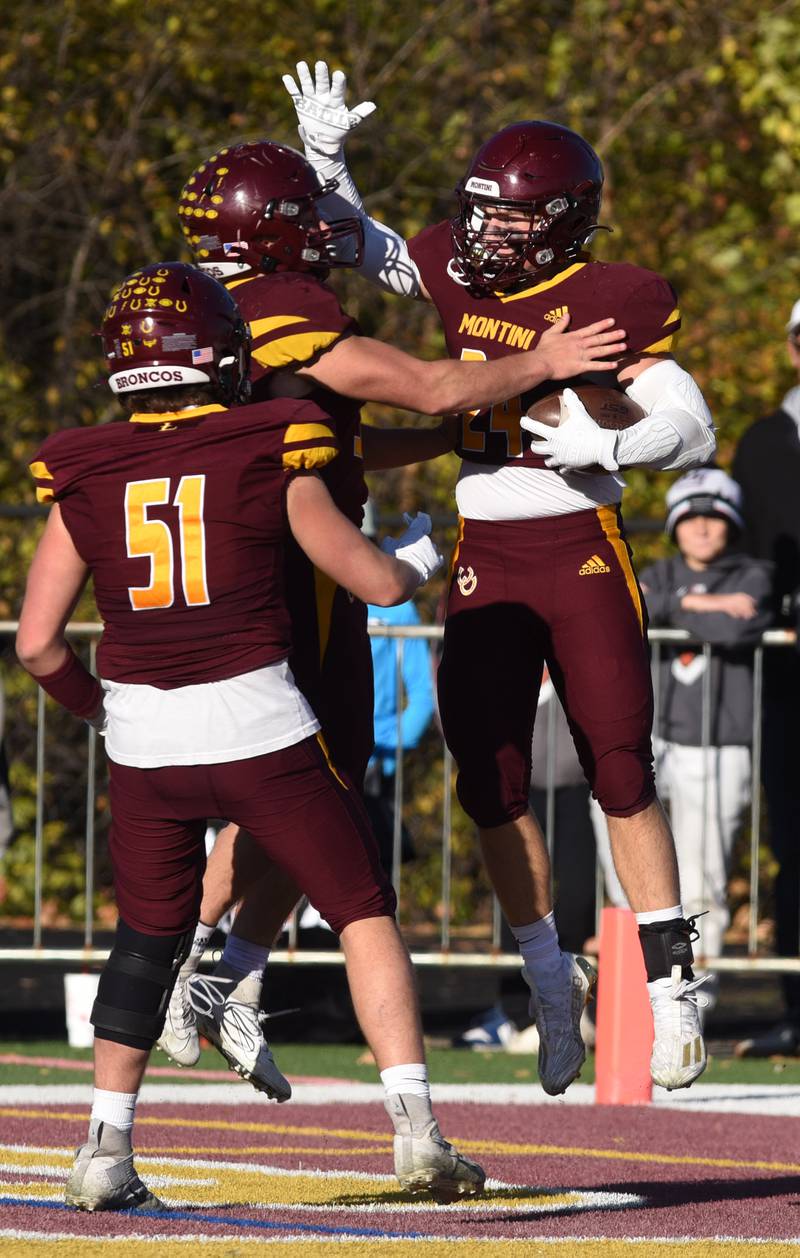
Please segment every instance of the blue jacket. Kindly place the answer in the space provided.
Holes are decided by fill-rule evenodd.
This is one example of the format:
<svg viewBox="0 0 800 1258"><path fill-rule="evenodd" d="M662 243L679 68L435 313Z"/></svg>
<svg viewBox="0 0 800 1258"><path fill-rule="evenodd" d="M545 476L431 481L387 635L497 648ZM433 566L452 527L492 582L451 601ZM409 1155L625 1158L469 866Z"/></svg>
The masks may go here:
<svg viewBox="0 0 800 1258"><path fill-rule="evenodd" d="M374 758L380 758L383 772L388 775L395 773L395 758L397 747L397 680L396 665L397 639L373 635L371 642L374 672ZM405 701L401 725L403 749L416 747L430 722L434 711L433 681L429 640L418 638L403 641L403 665L402 672ZM419 624L421 619L411 601L392 607L368 606L369 623L390 625Z"/></svg>

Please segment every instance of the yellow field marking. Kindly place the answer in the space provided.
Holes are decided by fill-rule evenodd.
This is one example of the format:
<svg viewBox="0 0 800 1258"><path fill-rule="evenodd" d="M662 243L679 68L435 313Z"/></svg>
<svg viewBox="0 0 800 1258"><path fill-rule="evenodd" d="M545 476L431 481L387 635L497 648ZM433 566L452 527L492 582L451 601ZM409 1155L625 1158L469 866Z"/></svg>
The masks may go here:
<svg viewBox="0 0 800 1258"><path fill-rule="evenodd" d="M398 1210L404 1207L392 1175L294 1169L231 1162L184 1160L165 1153L160 1156L138 1155L138 1167L149 1185L171 1205L177 1201L206 1206L223 1199L226 1205L250 1205L255 1202L268 1206L302 1206L357 1207L387 1203ZM37 1178L2 1184L2 1194L22 1200L52 1196L54 1183L61 1188L63 1176L72 1161L72 1154L64 1150L6 1149L2 1150L4 1166L20 1174L33 1170ZM488 1189L486 1196L459 1203L459 1209L481 1210L501 1202L504 1208L551 1211L557 1208L580 1207L586 1195L581 1190L542 1190L538 1188L501 1184Z"/></svg>
<svg viewBox="0 0 800 1258"><path fill-rule="evenodd" d="M55 1177L51 1179L41 1178L24 1182L19 1180L12 1183L2 1182L2 1196L7 1197L15 1197L22 1201L26 1200L43 1198L52 1199L54 1191L58 1194L63 1193L67 1167L61 1168L53 1167L54 1172L62 1169L63 1173L57 1178Z"/></svg>
<svg viewBox="0 0 800 1258"><path fill-rule="evenodd" d="M313 1126L265 1123L248 1121L210 1120L156 1116L137 1116L136 1122L137 1130L146 1125L164 1127L187 1127L200 1130L217 1130L251 1132L277 1135L332 1136L346 1140L373 1141L379 1146L390 1146L392 1141L391 1134L349 1129L342 1129ZM36 1118L70 1121L87 1119L87 1112L74 1112L0 1107L0 1116Z"/></svg>
<svg viewBox="0 0 800 1258"><path fill-rule="evenodd" d="M513 1258L696 1258L798 1258L798 1243L776 1241L765 1243L731 1240L688 1241L682 1238L671 1241L566 1238L562 1239L538 1238L493 1238L445 1240L393 1241L351 1236L327 1240L308 1237L295 1241L261 1236L175 1239L167 1235L146 1239L115 1235L102 1240L68 1237L62 1232L55 1236L7 1240L0 1230L3 1258L52 1258L56 1244L59 1258L109 1258L116 1253L131 1258L162 1258L166 1252L170 1258L223 1258L252 1258L254 1245L269 1245L270 1258L332 1258L342 1245L349 1246L348 1253L369 1249L370 1258L432 1258L474 1258L477 1253L489 1258L499 1251Z"/></svg>
<svg viewBox="0 0 800 1258"><path fill-rule="evenodd" d="M167 1150L162 1146L151 1146L137 1143L136 1148L137 1155L157 1156L166 1154L198 1156L229 1156L246 1155L257 1156L266 1154L273 1155L301 1154L319 1156L365 1156L390 1151L379 1149L374 1146L357 1147L305 1146L290 1144L241 1146L176 1146L171 1143Z"/></svg>
<svg viewBox="0 0 800 1258"><path fill-rule="evenodd" d="M474 1152L494 1155L531 1156L551 1156L629 1161L662 1165L698 1166L732 1169L755 1169L788 1173L800 1173L800 1164L781 1162L664 1154L553 1145L519 1144L486 1140L458 1140L459 1147Z"/></svg>
<svg viewBox="0 0 800 1258"><path fill-rule="evenodd" d="M800 1163L662 1154L612 1149L520 1143L456 1138L459 1147L466 1151L497 1156L551 1156L637 1162L659 1165L701 1166L712 1168L770 1171L789 1174L800 1172ZM328 1136L350 1141L374 1141L371 1152L382 1152L391 1144L391 1135L359 1130L296 1125L223 1120L201 1120L154 1116L136 1116L137 1131L148 1125L160 1127L189 1127L193 1129L236 1131L281 1135ZM86 1113L0 1107L0 1116L39 1118L69 1121L86 1120ZM289 1153L295 1151L288 1145L282 1152Z"/></svg>

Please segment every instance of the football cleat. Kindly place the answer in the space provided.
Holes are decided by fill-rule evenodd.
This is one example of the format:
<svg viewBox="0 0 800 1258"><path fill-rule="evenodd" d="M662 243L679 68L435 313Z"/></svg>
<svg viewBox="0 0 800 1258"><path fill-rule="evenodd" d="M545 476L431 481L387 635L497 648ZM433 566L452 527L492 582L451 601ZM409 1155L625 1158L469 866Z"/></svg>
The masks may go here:
<svg viewBox="0 0 800 1258"><path fill-rule="evenodd" d="M453 1048L465 1048L482 1051L490 1051L507 1049L518 1028L507 1016L499 1005L486 1011L473 1020L467 1028L453 1040Z"/></svg>
<svg viewBox="0 0 800 1258"><path fill-rule="evenodd" d="M778 1025L762 1033L738 1042L734 1048L734 1055L738 1057L766 1057L779 1056L796 1057L800 1055L800 1027L789 1021Z"/></svg>
<svg viewBox="0 0 800 1258"><path fill-rule="evenodd" d="M526 967L522 971L531 992L529 1011L534 1020L539 1034L538 1072L542 1088L550 1095L561 1095L578 1075L585 1060L586 1050L581 1031L581 1019L587 1003L593 993L597 979L596 969L583 957L568 953L563 953L569 965L565 981L560 988L539 990Z"/></svg>
<svg viewBox="0 0 800 1258"><path fill-rule="evenodd" d="M674 965L670 977L652 980L647 983L654 1021L654 1040L651 1061L651 1076L654 1083L669 1090L689 1087L706 1068L707 1060L702 1030L700 1009L706 1005L705 996L696 990L706 981L706 976L696 979L682 978L681 966Z"/></svg>
<svg viewBox="0 0 800 1258"><path fill-rule="evenodd" d="M385 1099L385 1107L392 1120L395 1129L394 1144L394 1163L395 1173L402 1187L415 1194L428 1192L439 1204L448 1204L462 1197L479 1195L483 1192L485 1173L481 1167L464 1156L442 1137L437 1123L431 1112L429 1099L411 1094L396 1094Z"/></svg>
<svg viewBox="0 0 800 1258"><path fill-rule="evenodd" d="M162 1033L155 1046L165 1052L167 1056L177 1064L184 1067L190 1067L196 1064L200 1055L200 1047L195 1014L187 995L186 986L187 978L179 974L171 996Z"/></svg>
<svg viewBox="0 0 800 1258"><path fill-rule="evenodd" d="M150 1192L139 1178L134 1168L130 1133L121 1131L107 1123L101 1122L91 1126L88 1141L78 1149L65 1192L66 1204L86 1211L137 1211L159 1213L168 1213L168 1207Z"/></svg>
<svg viewBox="0 0 800 1258"><path fill-rule="evenodd" d="M261 984L247 976L239 980L231 977L193 975L186 981L187 997L194 1011L199 1034L205 1036L219 1051L232 1069L259 1091L281 1103L289 1100L292 1093L291 1085L278 1069L263 1033L263 1024L267 1017L259 1008Z"/></svg>

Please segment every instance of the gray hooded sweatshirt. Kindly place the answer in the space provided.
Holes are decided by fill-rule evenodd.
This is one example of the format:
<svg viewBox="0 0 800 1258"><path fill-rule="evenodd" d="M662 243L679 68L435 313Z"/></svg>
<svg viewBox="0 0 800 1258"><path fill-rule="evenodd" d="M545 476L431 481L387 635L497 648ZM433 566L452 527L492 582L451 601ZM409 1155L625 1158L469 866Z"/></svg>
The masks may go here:
<svg viewBox="0 0 800 1258"><path fill-rule="evenodd" d="M695 638L712 644L710 745L749 745L752 740L753 700L753 648L772 621L770 564L728 551L701 573L689 568L680 555L656 562L640 574L651 626L687 629ZM659 709L656 733L666 740L689 746L702 746L702 711L703 677L706 667L701 647L689 644L662 644L659 684ZM737 592L749 593L755 601L758 613L750 619L736 618L725 612L684 611L679 604L686 593L728 594Z"/></svg>

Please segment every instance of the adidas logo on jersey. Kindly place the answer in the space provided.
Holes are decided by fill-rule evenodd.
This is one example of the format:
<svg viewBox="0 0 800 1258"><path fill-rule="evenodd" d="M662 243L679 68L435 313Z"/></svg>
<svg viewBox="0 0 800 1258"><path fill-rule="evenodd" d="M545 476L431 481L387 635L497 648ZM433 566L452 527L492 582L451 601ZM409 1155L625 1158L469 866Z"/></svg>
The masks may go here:
<svg viewBox="0 0 800 1258"><path fill-rule="evenodd" d="M569 313L568 306L560 306L549 311L544 315L544 319L549 322L554 323Z"/></svg>
<svg viewBox="0 0 800 1258"><path fill-rule="evenodd" d="M579 575L585 575L605 573L609 573L611 569L603 560L600 556L594 554L583 564L579 570Z"/></svg>

